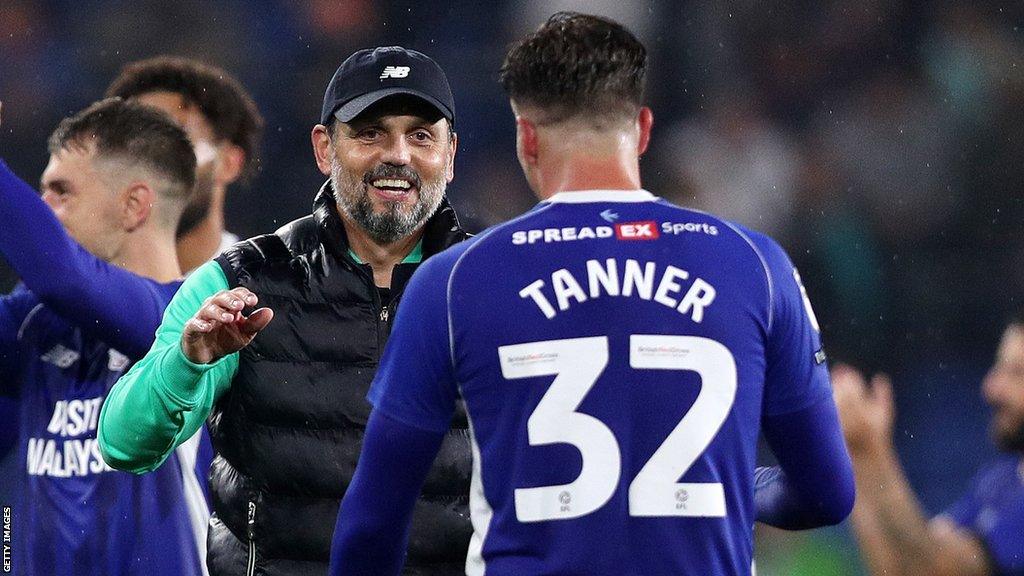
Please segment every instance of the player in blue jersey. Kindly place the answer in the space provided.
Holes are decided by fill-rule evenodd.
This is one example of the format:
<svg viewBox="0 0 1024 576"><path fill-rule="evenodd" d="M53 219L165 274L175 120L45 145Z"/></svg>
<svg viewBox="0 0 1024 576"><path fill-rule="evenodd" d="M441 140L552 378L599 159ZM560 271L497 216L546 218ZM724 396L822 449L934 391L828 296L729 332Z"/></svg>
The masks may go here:
<svg viewBox="0 0 1024 576"><path fill-rule="evenodd" d="M853 504L853 477L835 410L815 320L798 276L783 250L768 238L711 215L679 208L641 189L638 157L648 148L652 112L641 104L646 57L644 47L619 24L592 16L561 12L508 52L501 75L517 119L517 153L529 183L543 202L526 215L491 229L424 264L414 276L369 396L374 405L359 465L340 511L332 551L332 574L398 574L412 505L460 396L464 400L474 440L474 472L470 505L474 529L466 574L750 575L755 520L786 528L806 528L841 522ZM762 429L781 466L755 470L756 444Z"/></svg>
<svg viewBox="0 0 1024 576"><path fill-rule="evenodd" d="M982 385L983 396L993 409L991 432L996 443L1006 454L980 471L964 496L943 513L928 521L900 467L893 442L894 407L890 382L885 375L875 375L870 386L859 372L847 366L837 366L833 372L836 399L857 477L858 501L851 516L857 538L872 574L895 576L926 574L932 576L1024 576L1024 316L1018 317L1005 330L993 365Z"/></svg>
<svg viewBox="0 0 1024 576"><path fill-rule="evenodd" d="M196 527L188 515L181 472L175 467L144 477L114 471L102 461L96 437L97 421L106 393L131 362L146 353L165 307L180 284L174 232L194 185L196 159L187 135L164 114L145 106L109 98L63 121L50 138L50 161L41 179L42 199L0 161L0 251L23 281L0 303L0 394L17 400L17 446L23 474L18 502L14 508L13 572L22 575L201 574Z"/></svg>

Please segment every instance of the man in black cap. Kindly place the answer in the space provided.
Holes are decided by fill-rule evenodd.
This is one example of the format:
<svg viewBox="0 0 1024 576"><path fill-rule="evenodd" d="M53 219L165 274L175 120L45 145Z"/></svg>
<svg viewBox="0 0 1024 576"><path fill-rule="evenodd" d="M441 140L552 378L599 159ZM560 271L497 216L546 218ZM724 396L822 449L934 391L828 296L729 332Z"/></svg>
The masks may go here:
<svg viewBox="0 0 1024 576"><path fill-rule="evenodd" d="M311 132L317 166L329 178L314 200L313 213L268 234L239 243L191 274L170 304L152 349L112 390L99 418L102 456L113 467L138 473L153 470L208 418L216 455L210 478L215 513L210 523L207 564L211 574L325 574L338 506L355 469L370 408L365 398L406 282L422 260L467 237L443 194L452 177L456 143L453 97L442 69L426 55L395 46L358 51L341 65L328 86L320 121ZM471 531L467 510L471 459L465 414L456 417L417 509L408 556L408 574L461 574Z"/></svg>

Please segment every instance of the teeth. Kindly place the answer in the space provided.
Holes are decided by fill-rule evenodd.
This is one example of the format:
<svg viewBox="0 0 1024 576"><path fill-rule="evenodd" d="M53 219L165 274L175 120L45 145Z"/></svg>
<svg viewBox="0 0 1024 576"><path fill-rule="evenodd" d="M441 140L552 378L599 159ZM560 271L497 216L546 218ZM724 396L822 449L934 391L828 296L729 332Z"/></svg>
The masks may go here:
<svg viewBox="0 0 1024 576"><path fill-rule="evenodd" d="M380 179L372 182L372 185L377 188L393 188L408 189L411 187L410 183L404 180L392 179Z"/></svg>

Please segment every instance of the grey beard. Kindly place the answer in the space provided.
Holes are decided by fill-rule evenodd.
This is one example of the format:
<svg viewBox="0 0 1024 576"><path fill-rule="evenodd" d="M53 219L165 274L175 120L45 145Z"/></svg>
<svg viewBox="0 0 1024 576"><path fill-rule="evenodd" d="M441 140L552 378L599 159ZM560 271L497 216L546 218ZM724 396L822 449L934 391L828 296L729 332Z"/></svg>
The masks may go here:
<svg viewBox="0 0 1024 576"><path fill-rule="evenodd" d="M340 210L360 227L364 229L373 241L380 245L389 245L409 235L419 228L436 210L440 204L447 185L443 177L433 182L422 182L419 188L416 202L409 210L403 210L403 204L396 202L386 203L384 212L375 211L367 187L362 178L344 169L336 158L332 158L330 180L335 193L335 198Z"/></svg>

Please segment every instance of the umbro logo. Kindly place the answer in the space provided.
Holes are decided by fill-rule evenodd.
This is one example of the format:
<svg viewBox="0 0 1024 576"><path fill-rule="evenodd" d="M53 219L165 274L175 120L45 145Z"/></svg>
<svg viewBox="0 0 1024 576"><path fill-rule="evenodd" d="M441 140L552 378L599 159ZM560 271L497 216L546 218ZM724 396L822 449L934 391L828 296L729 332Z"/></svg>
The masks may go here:
<svg viewBox="0 0 1024 576"><path fill-rule="evenodd" d="M404 66L386 66L382 72L379 78L383 80L387 78L403 78L407 77L410 71L410 67Z"/></svg>

